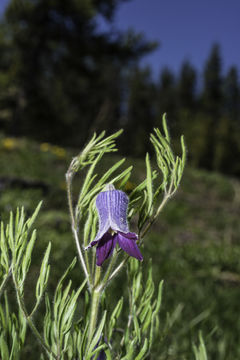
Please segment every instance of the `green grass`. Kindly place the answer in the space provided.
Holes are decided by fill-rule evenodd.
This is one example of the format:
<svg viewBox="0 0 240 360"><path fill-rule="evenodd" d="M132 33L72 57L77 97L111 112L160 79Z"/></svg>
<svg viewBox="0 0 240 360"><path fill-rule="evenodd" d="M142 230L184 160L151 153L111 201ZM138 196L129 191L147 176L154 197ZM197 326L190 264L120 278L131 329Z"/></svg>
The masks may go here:
<svg viewBox="0 0 240 360"><path fill-rule="evenodd" d="M173 326L163 334L159 334L152 359L174 360L193 359L192 350L192 342L197 342L199 330L202 330L208 353L209 359L234 360L240 358L239 338L240 334L239 306L240 280L240 224L239 220L240 198L240 182L219 175L187 168L179 192L166 207L146 239L142 252L144 256L143 267L151 257L156 284L163 278L165 282L161 320L163 329L168 314L174 322ZM48 241L52 241L51 271L52 275L49 290L53 288L56 280L75 254L75 248L71 237L64 181L64 175L73 154L70 150L61 156L51 147L46 147L25 140L15 141L15 146L7 149L2 142L0 161L0 179L17 179L22 180L13 186L4 185L1 189L0 204L1 219L7 219L9 211L23 204L30 213L40 200L44 200L43 209L37 222L38 232L37 246L34 253L32 278L38 267L40 259L39 254L44 251ZM145 171L144 161L131 161L136 167L129 187L133 186L143 179ZM107 290L117 298L125 291L125 275L123 271L120 275L122 281L116 281ZM118 156L104 158L99 172L103 172L109 165L117 161ZM76 269L72 279L77 283L82 274ZM26 292L26 297L31 301L31 286ZM35 187L28 186L32 181ZM124 284L120 289L119 283Z"/></svg>

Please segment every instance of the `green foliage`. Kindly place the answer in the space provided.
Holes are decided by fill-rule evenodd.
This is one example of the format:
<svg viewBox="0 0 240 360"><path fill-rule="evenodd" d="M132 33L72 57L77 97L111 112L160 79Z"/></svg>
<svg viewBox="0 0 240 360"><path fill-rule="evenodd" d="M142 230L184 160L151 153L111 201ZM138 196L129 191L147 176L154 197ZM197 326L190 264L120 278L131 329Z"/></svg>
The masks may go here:
<svg viewBox="0 0 240 360"><path fill-rule="evenodd" d="M128 283L129 305L129 315L127 327L121 340L121 345L122 343L124 357L116 357L123 359L139 359L137 360L145 359L150 355L152 344L154 339L160 331L159 324L159 313L161 305L162 295L162 288L163 282L161 281L159 285L157 298L155 293L151 264L148 268L148 276L146 282L144 280L142 271L139 264L135 259L131 259L128 265Z"/></svg>
<svg viewBox="0 0 240 360"><path fill-rule="evenodd" d="M168 203L161 215L145 238L143 251L144 259L152 258L153 276L155 284L164 278L164 291L161 308L160 325L160 337L153 341L151 355L153 359L193 359L192 342L198 346L198 331L202 329L209 359L230 360L238 359L240 355L238 343L239 322L235 320L239 305L239 236L240 232L239 219L239 182L235 179L187 167L179 190L172 201ZM52 243L51 268L48 290L51 307L56 284L67 266L76 254L72 241L65 201L65 193L60 188L71 152L67 152L67 158L61 159L49 152L42 152L38 144L28 141L18 139L22 146L9 151L2 151L0 171L2 176L37 181L43 180L49 187L49 192L45 194L37 188L8 187L1 193L0 206L2 219L5 225L8 223L9 211L22 203L26 204L26 213L31 214L39 200L44 196L44 204L35 224L38 230L38 234L25 287L25 300L31 312L35 294L35 289L41 263L40 254L44 255L49 239ZM127 287L124 270L107 288L105 293L108 303L108 320L118 302L123 296L124 302L114 328L112 339L117 342L122 336L121 329L124 329L128 318ZM139 182L144 181L145 169L145 161L130 158L125 161L126 168L134 162L134 168L131 173L131 177L123 189L129 193L138 187ZM21 357L30 359L40 353L38 344L28 330L25 344L21 351ZM120 159L115 153L102 157L101 164L96 170L99 176ZM82 280L82 273L76 265L69 275L73 282L72 288L77 290ZM6 287L8 294L10 313L18 314L15 304L15 295L8 280ZM35 313L34 320L42 328L45 302L41 301L40 310ZM82 318L87 310L82 304L85 297L82 292L76 312ZM137 228L135 217L129 212L133 228ZM145 280L147 264L144 260L143 274ZM168 311L169 325L165 326ZM155 167L151 156L152 168L154 172ZM0 304L4 306L4 295ZM12 342L8 336L8 344ZM77 201L77 192L74 197Z"/></svg>
<svg viewBox="0 0 240 360"><path fill-rule="evenodd" d="M200 343L198 347L194 345L193 347L194 351L195 357L196 360L207 360L207 355L205 346L202 336L201 332L199 335L199 341Z"/></svg>
<svg viewBox="0 0 240 360"><path fill-rule="evenodd" d="M34 255L33 250L36 238L36 230L32 229L41 205L41 203L28 219L23 210L17 210L15 216L11 213L8 225L2 225L1 236L1 293L8 290L8 281L12 278L16 295L17 305L20 310L18 317L14 315L14 320L5 314L10 313L5 301L1 306L0 326L4 331L2 337L2 347L5 358L12 352L16 358L21 354L26 343L25 333L27 325L42 347L41 359L55 359L64 360L70 358L96 360L102 350L106 353L107 359L146 359L156 356L155 348L160 336L162 348L167 335L181 314L181 306L165 320L160 322L159 313L162 303L162 281L155 290L151 266L141 265L135 260L128 261L128 285L129 305L126 304L124 291L118 298L114 293L108 293L109 285L127 262L129 257L121 258L121 252L118 248L103 268L95 267L95 249L85 251L84 247L94 235L97 228L95 202L96 195L109 183L124 188L133 168L128 166L119 173L123 160L119 161L104 173L100 171L97 177L95 173L95 169L101 169L99 162L104 155L116 151L115 140L119 132L106 138L94 136L86 147L71 163L66 175L72 229L83 273L77 271L76 282L73 276L76 257L71 263L58 282L52 293L50 287L46 294L47 284L51 280L49 263L50 259L51 242L47 245L38 269L35 269L36 278L31 279L31 288L36 290L29 303L26 296L32 267L37 265L31 261ZM185 147L182 139L183 153L181 157L175 156L172 150L165 117L163 123L163 133L156 129L151 138L156 149L157 163L153 171L149 156L146 157L146 178L130 192L129 220L141 210L145 220L140 231L142 239L166 203L178 188L185 162ZM72 192L72 182L77 172L88 167L81 185L79 194L74 202L76 192ZM21 329L19 339L15 334L13 327L5 326L7 318L15 324L15 328ZM52 221L56 212L48 218ZM45 305L41 300L45 295ZM84 273L85 280L80 279ZM127 315L127 321L123 318ZM201 320L196 319L195 323Z"/></svg>
<svg viewBox="0 0 240 360"><path fill-rule="evenodd" d="M26 322L20 310L17 315L11 311L6 291L4 294L4 303L0 305L0 354L2 360L16 360L20 359L20 354L25 342L26 332Z"/></svg>

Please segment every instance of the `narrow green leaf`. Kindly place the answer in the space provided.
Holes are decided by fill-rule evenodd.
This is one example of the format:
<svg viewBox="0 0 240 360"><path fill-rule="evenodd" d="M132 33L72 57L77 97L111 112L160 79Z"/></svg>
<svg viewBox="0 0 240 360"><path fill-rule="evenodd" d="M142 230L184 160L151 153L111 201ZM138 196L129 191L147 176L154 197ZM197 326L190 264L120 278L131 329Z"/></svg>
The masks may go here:
<svg viewBox="0 0 240 360"><path fill-rule="evenodd" d="M7 344L4 338L4 333L2 333L0 337L0 351L2 360L9 360L9 352Z"/></svg>
<svg viewBox="0 0 240 360"><path fill-rule="evenodd" d="M148 350L148 340L149 339L145 338L143 347L142 348L138 355L135 358L135 360L140 360L144 359L144 357L146 353Z"/></svg>
<svg viewBox="0 0 240 360"><path fill-rule="evenodd" d="M31 262L31 257L33 249L36 239L36 230L33 231L33 232L26 248L26 251L23 247L21 252L20 252L16 261L17 265L17 270L19 266L22 261L21 267L22 271L22 281L24 281L27 273L29 269ZM25 253L22 260L21 254L24 252L24 251L25 250Z"/></svg>
<svg viewBox="0 0 240 360"><path fill-rule="evenodd" d="M168 142L169 144L170 142L170 138L167 125L167 115L165 112L163 115L162 123L164 131L165 137Z"/></svg>
<svg viewBox="0 0 240 360"><path fill-rule="evenodd" d="M126 159L124 158L120 160L109 169L100 179L97 183L96 186L97 187L101 186L106 183L109 178L112 174L114 172L124 163Z"/></svg>
<svg viewBox="0 0 240 360"><path fill-rule="evenodd" d="M27 228L30 229L34 222L35 222L36 218L37 217L42 205L43 201L40 201L33 214L31 217L31 218L28 219L26 223L27 224Z"/></svg>
<svg viewBox="0 0 240 360"><path fill-rule="evenodd" d="M152 308L149 300L148 310L144 321L143 324L142 329L142 333L143 332L147 331L151 323L152 315Z"/></svg>
<svg viewBox="0 0 240 360"><path fill-rule="evenodd" d="M103 328L105 324L107 312L105 310L101 321L99 325L91 343L89 347L87 355L86 360L90 360L95 347L100 339L102 334Z"/></svg>
<svg viewBox="0 0 240 360"><path fill-rule="evenodd" d="M134 310L133 319L135 334L136 338L137 337L139 343L141 340L141 333L140 328L137 317L135 312Z"/></svg>
<svg viewBox="0 0 240 360"><path fill-rule="evenodd" d="M108 323L108 340L110 341L112 337L112 334L118 318L119 318L122 309L123 303L123 296L118 302L116 306L111 315L110 319Z"/></svg>
<svg viewBox="0 0 240 360"><path fill-rule="evenodd" d="M163 280L159 283L158 292L157 301L156 306L154 310L153 316L154 315L155 317L158 313L160 309L162 301L162 294L164 281Z"/></svg>
<svg viewBox="0 0 240 360"><path fill-rule="evenodd" d="M152 209L153 198L152 181L152 174L150 161L148 152L146 155L146 168L147 172L146 176L147 184L146 183L147 191L147 203L148 201L147 212L150 216L151 215Z"/></svg>
<svg viewBox="0 0 240 360"><path fill-rule="evenodd" d="M186 146L185 144L184 137L182 134L181 139L182 155L182 168L184 169L186 161Z"/></svg>
<svg viewBox="0 0 240 360"><path fill-rule="evenodd" d="M48 264L51 248L51 242L49 242L48 246L43 259L42 262L40 270L39 279L38 277L36 288L36 297L38 303L40 300L47 285L49 274L49 272L50 268Z"/></svg>

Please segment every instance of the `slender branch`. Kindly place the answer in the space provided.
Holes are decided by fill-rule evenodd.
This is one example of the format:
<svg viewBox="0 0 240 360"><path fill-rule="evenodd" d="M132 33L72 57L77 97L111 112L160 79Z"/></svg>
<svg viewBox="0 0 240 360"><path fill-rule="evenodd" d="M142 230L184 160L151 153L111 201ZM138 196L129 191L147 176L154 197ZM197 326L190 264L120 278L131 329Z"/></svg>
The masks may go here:
<svg viewBox="0 0 240 360"><path fill-rule="evenodd" d="M100 286L103 291L108 282L108 280L111 274L111 272L118 256L118 252L116 249L112 257L111 256L111 260L104 276L102 283L101 282Z"/></svg>
<svg viewBox="0 0 240 360"><path fill-rule="evenodd" d="M128 254L125 258L112 273L109 278L107 282L107 284L114 278L126 263L128 260L130 256Z"/></svg>
<svg viewBox="0 0 240 360"><path fill-rule="evenodd" d="M162 210L170 198L175 192L178 189L174 189L172 192L173 182L173 180L172 180L169 187L168 191L166 191L163 199L156 212L149 221L148 223L141 234L141 237L139 233L139 238L141 238L142 239L146 234L155 221Z"/></svg>
<svg viewBox="0 0 240 360"><path fill-rule="evenodd" d="M159 206L156 212L153 216L149 221L148 223L141 234L141 237L140 235L138 236L142 239L146 234L150 228L157 218L159 214L162 210L163 208L166 204L170 197L169 193L166 193L168 194L164 196L163 200Z"/></svg>
<svg viewBox="0 0 240 360"><path fill-rule="evenodd" d="M100 299L102 294L102 290L101 285L99 287L99 284L101 276L101 267L96 266L96 268L94 284L93 292L92 293L90 315L89 329L88 334L88 343L87 348L90 346L96 327L97 322L98 314Z"/></svg>
<svg viewBox="0 0 240 360"><path fill-rule="evenodd" d="M77 230L73 227L72 226L72 231L74 236L75 242L77 249L79 257L83 270L85 274L85 276L88 282L88 285L91 286L90 280L90 276L87 269L82 252L79 241Z"/></svg>
<svg viewBox="0 0 240 360"><path fill-rule="evenodd" d="M42 347L43 347L47 354L51 354L55 360L58 360L58 357L46 343L44 340L44 339L39 332L28 314L24 301L15 277L14 272L13 273L13 280L16 292L17 297L17 301L20 309L28 325L31 329L36 338L38 339Z"/></svg>
<svg viewBox="0 0 240 360"><path fill-rule="evenodd" d="M3 292L8 280L12 273L12 271L11 267L10 267L7 274L4 279L0 287L0 299L1 297Z"/></svg>
<svg viewBox="0 0 240 360"><path fill-rule="evenodd" d="M90 279L90 273L89 273L87 268L85 262L80 245L76 223L73 209L72 194L72 173L69 168L68 172L66 173L67 193L68 202L70 215L71 220L72 230L80 261L81 264L86 278L88 282L88 285L91 286Z"/></svg>

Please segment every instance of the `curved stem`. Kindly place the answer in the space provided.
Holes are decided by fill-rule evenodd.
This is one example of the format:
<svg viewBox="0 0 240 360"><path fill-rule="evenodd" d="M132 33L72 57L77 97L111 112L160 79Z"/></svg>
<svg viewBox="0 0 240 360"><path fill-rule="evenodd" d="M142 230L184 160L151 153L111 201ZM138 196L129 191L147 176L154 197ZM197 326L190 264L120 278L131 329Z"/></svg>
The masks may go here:
<svg viewBox="0 0 240 360"><path fill-rule="evenodd" d="M71 190L72 184L72 179L73 175L69 169L67 173L66 173L67 193L68 202L70 215L72 227L72 230L80 261L81 264L86 278L88 282L88 285L91 286L91 277L89 272L86 266L85 262L80 245L76 223L73 209L72 194L72 188Z"/></svg>
<svg viewBox="0 0 240 360"><path fill-rule="evenodd" d="M146 234L150 228L157 218L159 214L162 210L163 208L166 204L172 195L175 193L176 189L175 188L172 192L173 182L173 180L172 180L169 187L168 191L166 191L165 195L156 212L153 216L149 221L148 223L141 234L141 237L139 233L139 238L141 238L142 239Z"/></svg>
<svg viewBox="0 0 240 360"><path fill-rule="evenodd" d="M1 297L3 292L8 280L11 275L12 271L11 267L10 267L7 274L4 279L0 287L0 299Z"/></svg>
<svg viewBox="0 0 240 360"><path fill-rule="evenodd" d="M13 274L13 280L16 292L17 300L19 307L28 325L31 329L36 338L38 339L42 347L43 347L47 354L51 354L55 360L59 360L57 356L46 343L44 340L44 339L39 332L28 314L23 298L23 297L19 289L14 273Z"/></svg>
<svg viewBox="0 0 240 360"><path fill-rule="evenodd" d="M138 236L142 239L146 234L152 225L155 221L161 211L169 199L170 197L171 196L167 194L163 199L163 200L159 206L156 212L153 216L149 221L148 223L141 234L141 237L140 235Z"/></svg>
<svg viewBox="0 0 240 360"><path fill-rule="evenodd" d="M94 288L91 294L91 303L90 318L88 334L88 342L87 349L90 345L96 329L97 320L98 316L99 305L102 292L101 284L99 287L99 284L101 276L101 267L96 266L96 270L95 275Z"/></svg>
<svg viewBox="0 0 240 360"><path fill-rule="evenodd" d="M110 276L106 284L108 284L119 272L126 263L130 257L128 254L125 258L118 266L113 272Z"/></svg>
<svg viewBox="0 0 240 360"><path fill-rule="evenodd" d="M100 284L102 290L104 289L108 282L109 278L111 274L111 272L118 256L118 251L115 250L115 252L111 258L111 260L105 274L102 282L101 285Z"/></svg>

